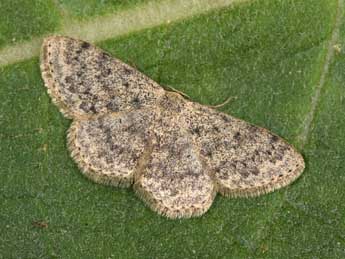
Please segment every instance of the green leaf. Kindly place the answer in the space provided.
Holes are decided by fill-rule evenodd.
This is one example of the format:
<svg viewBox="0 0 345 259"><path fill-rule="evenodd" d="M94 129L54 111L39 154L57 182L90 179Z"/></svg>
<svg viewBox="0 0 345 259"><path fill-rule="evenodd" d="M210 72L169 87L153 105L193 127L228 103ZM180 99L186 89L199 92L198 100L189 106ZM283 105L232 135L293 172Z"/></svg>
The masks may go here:
<svg viewBox="0 0 345 259"><path fill-rule="evenodd" d="M189 95L193 100L206 104L218 104L230 97L237 97L220 110L272 130L297 146L305 157L307 168L300 178L290 186L270 194L250 199L231 199L218 196L210 210L203 217L184 220L169 220L150 211L131 190L107 187L93 183L82 176L66 149L66 132L71 122L63 117L51 102L41 79L37 58L0 67L0 230L0 255L4 258L345 258L345 190L345 119L345 24L343 0L257 0L236 4L170 23L164 21L158 26L101 42L98 45L137 68L163 85L173 86ZM0 35L22 35L23 40L49 32L41 24L25 35L21 31L23 21L12 18L10 30L0 27ZM58 6L47 7L53 14L59 8L59 17L50 17L53 24L64 21L68 8L58 0ZM32 11L33 19L40 20L48 14ZM4 40L5 48L11 44L10 40ZM104 5L89 1L101 9ZM95 18L89 17L88 24Z"/></svg>
<svg viewBox="0 0 345 259"><path fill-rule="evenodd" d="M30 39L34 36L43 34L50 31L54 31L59 25L59 16L58 11L55 7L52 0L0 0L0 48L7 44L15 43L19 41Z"/></svg>
<svg viewBox="0 0 345 259"><path fill-rule="evenodd" d="M100 0L102 1L96 0L58 0L61 7L69 15L77 19L85 20L89 19L93 17L112 13L121 10L130 8L134 8L136 6L153 1L151 0Z"/></svg>

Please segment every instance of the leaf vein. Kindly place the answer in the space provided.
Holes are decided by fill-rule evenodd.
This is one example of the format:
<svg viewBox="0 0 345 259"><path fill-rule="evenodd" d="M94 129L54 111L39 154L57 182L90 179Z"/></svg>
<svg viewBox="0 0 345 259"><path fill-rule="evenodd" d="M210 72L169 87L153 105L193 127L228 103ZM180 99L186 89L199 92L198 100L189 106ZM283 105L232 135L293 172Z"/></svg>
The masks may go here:
<svg viewBox="0 0 345 259"><path fill-rule="evenodd" d="M344 5L344 0L338 0L337 9L337 13L334 24L330 39L328 43L326 56L324 62L318 83L312 96L310 109L306 116L304 120L302 132L298 137L298 142L300 143L300 147L302 150L308 141L314 120L317 108L320 101L321 93L326 81L326 78L329 72L329 68L334 56L334 51L335 53L334 47L339 39L339 31L343 16L345 4Z"/></svg>
<svg viewBox="0 0 345 259"><path fill-rule="evenodd" d="M64 22L61 30L55 33L82 39L94 43L121 36L137 31L150 28L184 19L217 9L224 8L238 4L247 2L251 0L196 0L192 1L176 0L170 0L159 3L155 3L149 2L131 9L118 12L114 14L110 15L99 16L92 20L88 21ZM40 47L44 36L40 36L29 41L24 42L5 47L0 50L0 67L18 62L35 57L39 55Z"/></svg>

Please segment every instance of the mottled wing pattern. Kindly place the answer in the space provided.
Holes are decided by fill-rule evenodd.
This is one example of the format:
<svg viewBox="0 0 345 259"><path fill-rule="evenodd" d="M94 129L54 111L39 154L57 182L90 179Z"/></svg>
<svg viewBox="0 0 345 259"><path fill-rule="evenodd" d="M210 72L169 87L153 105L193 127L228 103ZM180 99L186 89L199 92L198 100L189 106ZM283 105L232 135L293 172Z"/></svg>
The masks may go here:
<svg viewBox="0 0 345 259"><path fill-rule="evenodd" d="M196 216L204 213L211 205L216 194L216 187L212 178L199 156L199 151L193 143L191 134L186 130L186 126L180 116L179 112L185 103L181 98L167 98L163 104L162 116L153 129L154 133L152 152L141 173L135 181L134 187L137 192L148 204L152 209L171 218Z"/></svg>
<svg viewBox="0 0 345 259"><path fill-rule="evenodd" d="M258 127L215 110L195 103L189 103L187 108L183 110L183 115L190 131L193 136L194 142L200 149L200 154L205 160L217 183L219 192L225 195L232 196L253 196L272 191L288 184L294 180L303 172L304 166L304 161L301 155L289 144L281 138L275 135L263 128Z"/></svg>
<svg viewBox="0 0 345 259"><path fill-rule="evenodd" d="M156 83L135 69L117 59L112 57L100 49L86 42L65 37L57 36L53 36L45 39L42 47L41 58L41 64L42 76L50 94L54 101L65 115L70 118L74 118L103 113L126 111L142 108L156 103L159 98L164 94L164 90Z"/></svg>
<svg viewBox="0 0 345 259"><path fill-rule="evenodd" d="M211 205L217 192L230 196L252 196L268 192L289 184L301 174L304 168L303 158L294 148L282 139L266 130L212 109L186 100L176 93L166 92L156 83L141 73L88 43L66 37L55 36L45 39L42 49L41 62L42 76L54 102L66 116L74 120L68 134L69 148L73 157L86 176L98 183L120 186L129 186L133 183L135 190L153 210L172 218L197 216L206 212Z"/></svg>
<svg viewBox="0 0 345 259"><path fill-rule="evenodd" d="M68 136L69 147L72 155L85 175L89 178L98 183L117 186L129 186L133 183L135 173L139 170L140 162L149 148L153 123L159 115L159 109L144 109L139 112L135 111L124 113L114 113L100 116L85 120L75 120L70 128Z"/></svg>

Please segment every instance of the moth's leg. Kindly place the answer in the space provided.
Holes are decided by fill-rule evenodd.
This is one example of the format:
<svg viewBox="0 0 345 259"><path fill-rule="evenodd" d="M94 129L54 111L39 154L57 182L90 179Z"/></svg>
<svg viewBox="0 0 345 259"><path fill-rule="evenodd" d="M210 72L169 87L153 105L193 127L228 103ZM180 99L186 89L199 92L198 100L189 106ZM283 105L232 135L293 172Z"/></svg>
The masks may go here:
<svg viewBox="0 0 345 259"><path fill-rule="evenodd" d="M81 118L96 114L101 114L135 110L150 106L155 105L164 93L164 90L155 82L135 69L108 54L102 50L86 42L66 37L56 36L52 36L44 40L41 53L41 66L42 76L49 93L55 103L64 114L70 118Z"/></svg>
<svg viewBox="0 0 345 259"><path fill-rule="evenodd" d="M193 136L194 141L200 149L201 155L207 163L217 181L218 186L218 190L221 194L229 196L254 196L269 192L287 185L293 181L303 172L304 166L304 161L301 155L289 144L281 138L271 133L267 130L250 124L243 121L204 106L193 103L189 103L189 107L183 110L183 115L188 126L189 131Z"/></svg>
<svg viewBox="0 0 345 259"><path fill-rule="evenodd" d="M120 186L130 186L133 182L134 176L142 158L147 150L150 137L150 128L152 121L160 115L158 110L149 109L126 113L111 114L88 120L74 121L69 131L68 138L68 145L73 157L86 176L92 180L98 183Z"/></svg>
<svg viewBox="0 0 345 259"><path fill-rule="evenodd" d="M197 216L203 214L208 210L212 203L216 193L215 186L212 178L208 173L207 169L199 157L199 153L195 148L191 140L191 136L185 130L175 113L169 115L168 112L163 114L162 119L155 127L155 137L152 146L152 152L141 173L136 177L134 187L136 191L153 210L170 218L177 218Z"/></svg>

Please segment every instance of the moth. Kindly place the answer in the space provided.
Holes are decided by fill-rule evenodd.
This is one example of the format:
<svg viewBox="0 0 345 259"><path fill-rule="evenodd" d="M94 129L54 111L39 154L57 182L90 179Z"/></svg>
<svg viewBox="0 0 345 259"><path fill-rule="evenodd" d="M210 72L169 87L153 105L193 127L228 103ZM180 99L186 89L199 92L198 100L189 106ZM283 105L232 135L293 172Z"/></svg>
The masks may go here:
<svg viewBox="0 0 345 259"><path fill-rule="evenodd" d="M135 69L87 42L63 36L52 36L45 39L42 46L40 62L43 80L53 101L64 115L73 121L68 132L68 147L72 156L85 176L97 183L122 187L132 187L151 209L170 218L186 218L202 215L209 209L217 193L231 197L248 197L267 193L287 185L296 179L304 170L304 161L301 155L286 141L265 129L251 124L211 108L185 99L178 93L164 90L160 85Z"/></svg>

